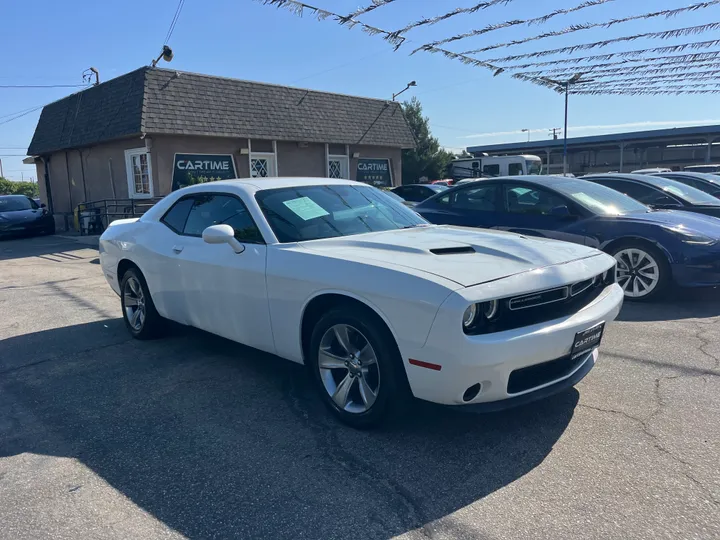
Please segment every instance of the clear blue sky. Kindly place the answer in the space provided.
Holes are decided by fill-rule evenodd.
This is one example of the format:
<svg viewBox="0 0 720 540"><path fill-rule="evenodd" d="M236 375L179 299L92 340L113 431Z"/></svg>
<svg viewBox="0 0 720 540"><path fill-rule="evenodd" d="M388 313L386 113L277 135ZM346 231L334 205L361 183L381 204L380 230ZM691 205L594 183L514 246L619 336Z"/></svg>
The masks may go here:
<svg viewBox="0 0 720 540"><path fill-rule="evenodd" d="M521 141L527 136L519 130L531 128L533 139L547 138L547 128L563 125L563 98L549 90L501 76L493 78L489 72L441 57L424 53L408 56L412 46L496 22L538 16L557 8L577 5L583 0L514 0L507 5L452 19L407 35L412 42L396 52L378 36L368 36L357 28L350 30L333 22L303 18L251 0L187 0L170 44L176 55L169 68L374 97L387 98L414 79L419 85L402 96L418 95L431 122L432 130L446 147L457 148L486 143ZM150 63L158 53L177 4L177 0L124 0L120 2L35 0L31 3L16 1L4 2L2 17L3 36L0 51L0 84L81 84L81 72L90 66L98 68L103 81ZM718 96L611 97L572 97L569 136L669 127L699 123L720 123ZM698 0L620 0L557 18L542 26L505 29L460 42L455 51L501 42L576 23L590 22L686 5ZM609 30L591 30L490 52L488 58L656 30L720 21L720 5L670 20L659 19L619 25ZM474 4L479 0L399 0L364 17L363 21L394 30L419 18ZM20 163L31 139L40 111L0 126L0 151L6 177L35 176L34 167ZM0 124L6 114L53 101L71 93L73 89L0 89ZM371 0L305 0L338 12L349 12ZM641 48L659 46L667 42L639 40L626 47ZM720 38L720 31L673 41L678 42ZM619 50L608 47L597 52Z"/></svg>

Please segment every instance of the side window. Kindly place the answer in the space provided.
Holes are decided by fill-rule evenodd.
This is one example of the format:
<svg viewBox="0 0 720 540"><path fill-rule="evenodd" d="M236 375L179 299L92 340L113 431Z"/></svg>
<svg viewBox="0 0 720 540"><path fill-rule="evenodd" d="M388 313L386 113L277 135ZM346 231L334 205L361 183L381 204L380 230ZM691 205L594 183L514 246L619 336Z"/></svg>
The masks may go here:
<svg viewBox="0 0 720 540"><path fill-rule="evenodd" d="M705 187L702 183L698 182L693 178L686 177L680 176L668 175L664 175L665 178L671 179L689 186L698 189L706 191Z"/></svg>
<svg viewBox="0 0 720 540"><path fill-rule="evenodd" d="M498 185L492 184L479 186L463 189L453 193L451 203L453 208L487 212L497 212L497 199ZM442 196L441 200L447 198Z"/></svg>
<svg viewBox="0 0 720 540"><path fill-rule="evenodd" d="M194 196L194 203L189 213L182 233L191 236L201 236L204 229L212 225L225 224L232 226L235 232L235 236L239 241L251 243L263 243L262 236L244 204L238 199L231 196L215 194L202 194Z"/></svg>
<svg viewBox="0 0 720 540"><path fill-rule="evenodd" d="M404 199L406 199L409 192L410 188L406 186L402 186L392 190L393 192Z"/></svg>
<svg viewBox="0 0 720 540"><path fill-rule="evenodd" d="M510 163L508 166L508 174L511 176L519 175L523 175L524 174L523 169L523 164L521 163Z"/></svg>
<svg viewBox="0 0 720 540"><path fill-rule="evenodd" d="M520 185L506 184L504 187L504 198L507 209L511 213L542 215L552 215L555 208L568 206L567 201L561 197L548 191L543 190Z"/></svg>
<svg viewBox="0 0 720 540"><path fill-rule="evenodd" d="M670 202L675 202L669 196L660 190L638 183L622 181L608 181L602 183L606 186L621 192L635 199L644 204L658 204Z"/></svg>
<svg viewBox="0 0 720 540"><path fill-rule="evenodd" d="M483 166L483 173L485 176L489 176L494 177L500 176L500 167L499 163L494 165L487 165Z"/></svg>
<svg viewBox="0 0 720 540"><path fill-rule="evenodd" d="M187 218L195 200L190 197L186 197L175 203L166 213L160 221L165 224L178 234L182 234Z"/></svg>

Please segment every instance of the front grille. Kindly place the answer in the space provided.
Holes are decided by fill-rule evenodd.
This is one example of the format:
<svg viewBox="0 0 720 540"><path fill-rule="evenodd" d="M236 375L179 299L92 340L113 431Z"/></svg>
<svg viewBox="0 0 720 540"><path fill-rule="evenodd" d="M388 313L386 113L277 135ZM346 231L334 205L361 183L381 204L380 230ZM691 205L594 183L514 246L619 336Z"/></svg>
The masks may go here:
<svg viewBox="0 0 720 540"><path fill-rule="evenodd" d="M583 354L573 360L569 355L558 359L515 370L510 375L508 380L507 391L510 394L514 394L535 388L570 375L576 369L587 359L587 354Z"/></svg>
<svg viewBox="0 0 720 540"><path fill-rule="evenodd" d="M526 309L563 300L568 297L568 287L561 287L554 289L548 290L512 298L508 302L508 308L513 311L522 309Z"/></svg>

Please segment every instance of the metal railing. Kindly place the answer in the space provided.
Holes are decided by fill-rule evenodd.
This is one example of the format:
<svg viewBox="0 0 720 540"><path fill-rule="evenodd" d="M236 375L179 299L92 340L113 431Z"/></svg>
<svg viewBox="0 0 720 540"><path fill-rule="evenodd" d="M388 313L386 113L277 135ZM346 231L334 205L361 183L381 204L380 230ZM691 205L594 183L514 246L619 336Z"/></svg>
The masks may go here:
<svg viewBox="0 0 720 540"><path fill-rule="evenodd" d="M108 226L112 222L118 219L125 219L141 216L163 197L140 199L107 199L82 203L75 209L75 228L83 235L92 235L101 234Z"/></svg>

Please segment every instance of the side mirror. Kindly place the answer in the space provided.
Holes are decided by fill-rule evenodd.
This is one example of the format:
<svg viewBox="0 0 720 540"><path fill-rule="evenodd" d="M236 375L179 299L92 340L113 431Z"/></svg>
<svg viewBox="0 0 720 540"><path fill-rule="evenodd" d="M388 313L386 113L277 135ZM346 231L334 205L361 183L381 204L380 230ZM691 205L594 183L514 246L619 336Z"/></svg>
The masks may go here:
<svg viewBox="0 0 720 540"><path fill-rule="evenodd" d="M40 208L47 208L47 205L45 203L41 203L40 206Z"/></svg>
<svg viewBox="0 0 720 540"><path fill-rule="evenodd" d="M241 253L245 250L245 246L236 239L234 235L234 229L229 225L223 224L209 226L202 232L202 238L205 243L212 244L228 244L237 254Z"/></svg>

